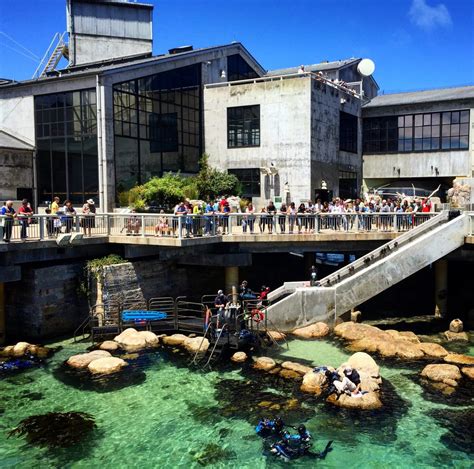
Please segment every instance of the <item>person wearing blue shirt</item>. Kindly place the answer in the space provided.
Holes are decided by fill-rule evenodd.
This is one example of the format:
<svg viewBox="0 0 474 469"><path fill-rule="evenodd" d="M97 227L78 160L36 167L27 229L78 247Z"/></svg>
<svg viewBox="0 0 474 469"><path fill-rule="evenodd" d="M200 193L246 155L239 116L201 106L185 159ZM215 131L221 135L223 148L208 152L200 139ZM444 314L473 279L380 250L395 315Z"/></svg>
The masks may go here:
<svg viewBox="0 0 474 469"><path fill-rule="evenodd" d="M16 218L16 212L13 207L13 202L9 199L2 208L0 212L3 218L4 236L3 240L8 243L10 242L15 216Z"/></svg>

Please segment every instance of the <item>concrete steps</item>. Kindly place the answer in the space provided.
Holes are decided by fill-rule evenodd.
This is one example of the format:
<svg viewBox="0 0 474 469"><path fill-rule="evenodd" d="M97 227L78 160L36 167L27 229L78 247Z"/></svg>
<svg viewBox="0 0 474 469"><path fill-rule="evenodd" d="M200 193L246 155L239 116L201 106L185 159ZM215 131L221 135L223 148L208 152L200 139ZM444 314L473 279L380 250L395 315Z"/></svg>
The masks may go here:
<svg viewBox="0 0 474 469"><path fill-rule="evenodd" d="M449 221L449 212L442 212L431 220L387 243L349 265L322 279L319 287L295 287L293 293L272 305L268 309L269 317L278 328L285 331L320 321L334 323L337 317L354 308L404 279L462 246L469 231L469 215L463 214Z"/></svg>

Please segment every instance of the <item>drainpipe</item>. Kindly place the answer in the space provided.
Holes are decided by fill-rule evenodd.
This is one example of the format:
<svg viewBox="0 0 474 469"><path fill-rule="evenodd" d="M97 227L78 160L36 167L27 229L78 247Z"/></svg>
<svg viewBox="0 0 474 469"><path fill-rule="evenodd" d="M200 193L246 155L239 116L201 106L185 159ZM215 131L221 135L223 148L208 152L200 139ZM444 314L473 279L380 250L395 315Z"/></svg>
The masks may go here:
<svg viewBox="0 0 474 469"><path fill-rule="evenodd" d="M104 179L103 150L102 123L102 92L100 76L98 74L96 77L96 94L97 118L98 158L98 169L99 191L99 204L102 212L105 213L106 211L104 196Z"/></svg>
<svg viewBox="0 0 474 469"><path fill-rule="evenodd" d="M33 196L33 203L34 211L37 212L39 203L38 199L37 188L37 153L36 146L33 151L32 168Z"/></svg>

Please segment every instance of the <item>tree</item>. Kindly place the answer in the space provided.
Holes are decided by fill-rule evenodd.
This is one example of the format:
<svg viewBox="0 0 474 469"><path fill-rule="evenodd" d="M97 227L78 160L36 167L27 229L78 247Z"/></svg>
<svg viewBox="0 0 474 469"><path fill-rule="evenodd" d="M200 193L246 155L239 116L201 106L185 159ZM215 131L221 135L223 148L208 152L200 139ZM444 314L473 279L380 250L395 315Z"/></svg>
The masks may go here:
<svg viewBox="0 0 474 469"><path fill-rule="evenodd" d="M210 167L208 161L208 155L204 153L200 161L200 170L196 178L196 184L199 194L199 198L203 200L210 200L222 195L240 195L241 191L241 185L236 176Z"/></svg>

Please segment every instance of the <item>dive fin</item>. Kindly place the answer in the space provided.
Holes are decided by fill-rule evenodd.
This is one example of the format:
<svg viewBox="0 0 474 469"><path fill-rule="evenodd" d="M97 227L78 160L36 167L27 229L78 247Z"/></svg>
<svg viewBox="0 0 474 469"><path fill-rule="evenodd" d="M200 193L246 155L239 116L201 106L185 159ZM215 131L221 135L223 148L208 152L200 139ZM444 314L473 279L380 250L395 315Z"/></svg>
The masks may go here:
<svg viewBox="0 0 474 469"><path fill-rule="evenodd" d="M323 451L321 452L319 457L322 459L324 459L328 452L332 450L331 446L333 442L333 440L329 440L327 444Z"/></svg>

